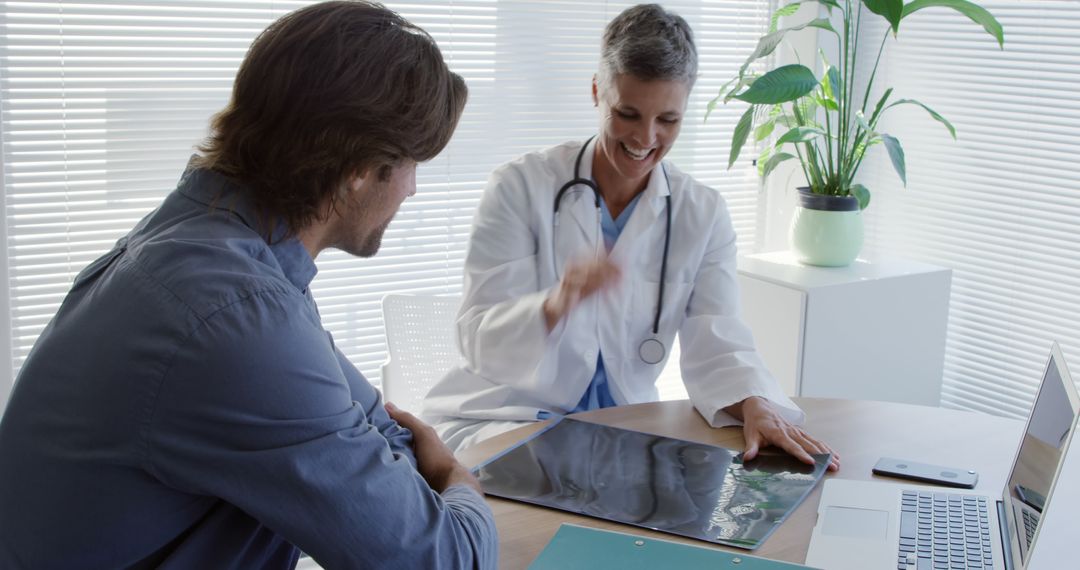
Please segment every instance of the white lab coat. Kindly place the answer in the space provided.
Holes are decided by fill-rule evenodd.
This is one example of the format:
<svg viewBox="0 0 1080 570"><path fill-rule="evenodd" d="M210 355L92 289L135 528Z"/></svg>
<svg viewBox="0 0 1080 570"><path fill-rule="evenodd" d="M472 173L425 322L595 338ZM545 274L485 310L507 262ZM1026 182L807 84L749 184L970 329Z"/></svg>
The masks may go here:
<svg viewBox="0 0 1080 570"><path fill-rule="evenodd" d="M548 333L541 307L569 260L595 256L603 247L592 191L580 184L561 199L559 228L552 227L555 192L573 177L573 165L582 142L571 142L528 154L493 171L476 214L465 265L464 296L457 323L464 366L452 370L434 386L425 400L423 415L430 423L488 420L535 421L540 410L563 415L576 406L594 375L598 354L602 354L612 397L620 405L658 400L656 380L667 360L650 365L639 357L639 345L652 334L666 225L664 197L670 193L661 168L655 168L639 201L609 255L623 269L620 284L587 297ZM739 318L735 234L722 196L665 162L670 187L672 216L669 257L659 337L669 351L677 332L681 343L680 369L689 397L700 414L714 427L739 423L721 409L751 396L763 396L779 406L787 420L801 424L805 415L781 390L755 350L750 330ZM581 163L580 176L590 178L593 152L590 147Z"/></svg>

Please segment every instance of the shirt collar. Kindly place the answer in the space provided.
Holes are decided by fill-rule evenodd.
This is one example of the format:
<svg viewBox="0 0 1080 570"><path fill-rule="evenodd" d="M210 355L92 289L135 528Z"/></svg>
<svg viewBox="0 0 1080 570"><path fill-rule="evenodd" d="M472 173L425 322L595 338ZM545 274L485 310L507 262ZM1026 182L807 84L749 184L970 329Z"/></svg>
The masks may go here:
<svg viewBox="0 0 1080 570"><path fill-rule="evenodd" d="M194 161L197 157L193 155L178 184L177 191L181 194L212 209L219 209L233 213L249 228L259 235L260 239L265 240L265 233L261 229L259 210L254 203L245 187L212 170L195 166ZM283 220L278 219L273 221L274 227L268 247L274 256L286 278L302 292L306 291L317 272L317 268L307 249L295 236L283 238L288 228Z"/></svg>

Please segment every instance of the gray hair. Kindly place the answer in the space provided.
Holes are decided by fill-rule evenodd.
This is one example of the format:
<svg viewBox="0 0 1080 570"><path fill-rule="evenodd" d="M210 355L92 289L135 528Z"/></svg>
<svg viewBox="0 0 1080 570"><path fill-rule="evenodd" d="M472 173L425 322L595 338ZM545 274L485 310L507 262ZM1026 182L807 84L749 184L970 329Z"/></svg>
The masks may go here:
<svg viewBox="0 0 1080 570"><path fill-rule="evenodd" d="M686 81L692 86L696 79L698 67L697 54L692 31L686 21L680 16L656 4L641 4L626 9L608 24L604 32L598 76L598 83L608 86L615 76L626 74L641 80L677 80Z"/></svg>

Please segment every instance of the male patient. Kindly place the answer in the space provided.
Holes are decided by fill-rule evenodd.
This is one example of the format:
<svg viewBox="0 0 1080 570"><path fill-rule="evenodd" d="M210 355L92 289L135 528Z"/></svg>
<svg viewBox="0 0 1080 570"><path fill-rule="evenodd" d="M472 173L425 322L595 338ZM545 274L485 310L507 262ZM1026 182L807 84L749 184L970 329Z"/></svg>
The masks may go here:
<svg viewBox="0 0 1080 570"><path fill-rule="evenodd" d="M424 423L381 402L379 394L343 356L323 328L309 286L316 273L315 257L327 247L364 257L375 255L385 229L403 200L415 193L415 164L433 157L447 144L463 110L467 92L462 77L450 72L430 35L379 4L328 1L282 17L256 39L239 70L230 104L213 119L213 131L170 195L110 252L83 270L21 370L0 428L0 568L238 568L294 568L301 549L327 568L494 568L497 546L492 516L474 479Z"/></svg>

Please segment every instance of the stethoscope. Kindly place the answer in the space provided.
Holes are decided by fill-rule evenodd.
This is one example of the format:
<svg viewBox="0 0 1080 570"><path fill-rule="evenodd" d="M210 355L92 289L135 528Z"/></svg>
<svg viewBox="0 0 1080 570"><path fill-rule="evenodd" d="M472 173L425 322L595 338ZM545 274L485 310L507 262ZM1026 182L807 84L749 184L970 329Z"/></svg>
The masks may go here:
<svg viewBox="0 0 1080 570"><path fill-rule="evenodd" d="M670 192L666 197L666 228L656 310L652 330L652 337L645 339L639 346L639 357L646 363L652 365L661 362L666 354L666 347L658 337L662 308L671 229L671 209L670 182L662 161L660 165ZM595 135L584 143L576 158L572 179L563 185L556 194L554 202L553 231L552 244L553 248L552 261L555 277L560 278L556 261L554 236L559 226L559 212L560 202L564 194L576 185L584 185L593 190L598 232L597 236L599 243L603 241L601 226L601 195L599 187L593 180L580 177L580 166L589 144Z"/></svg>

